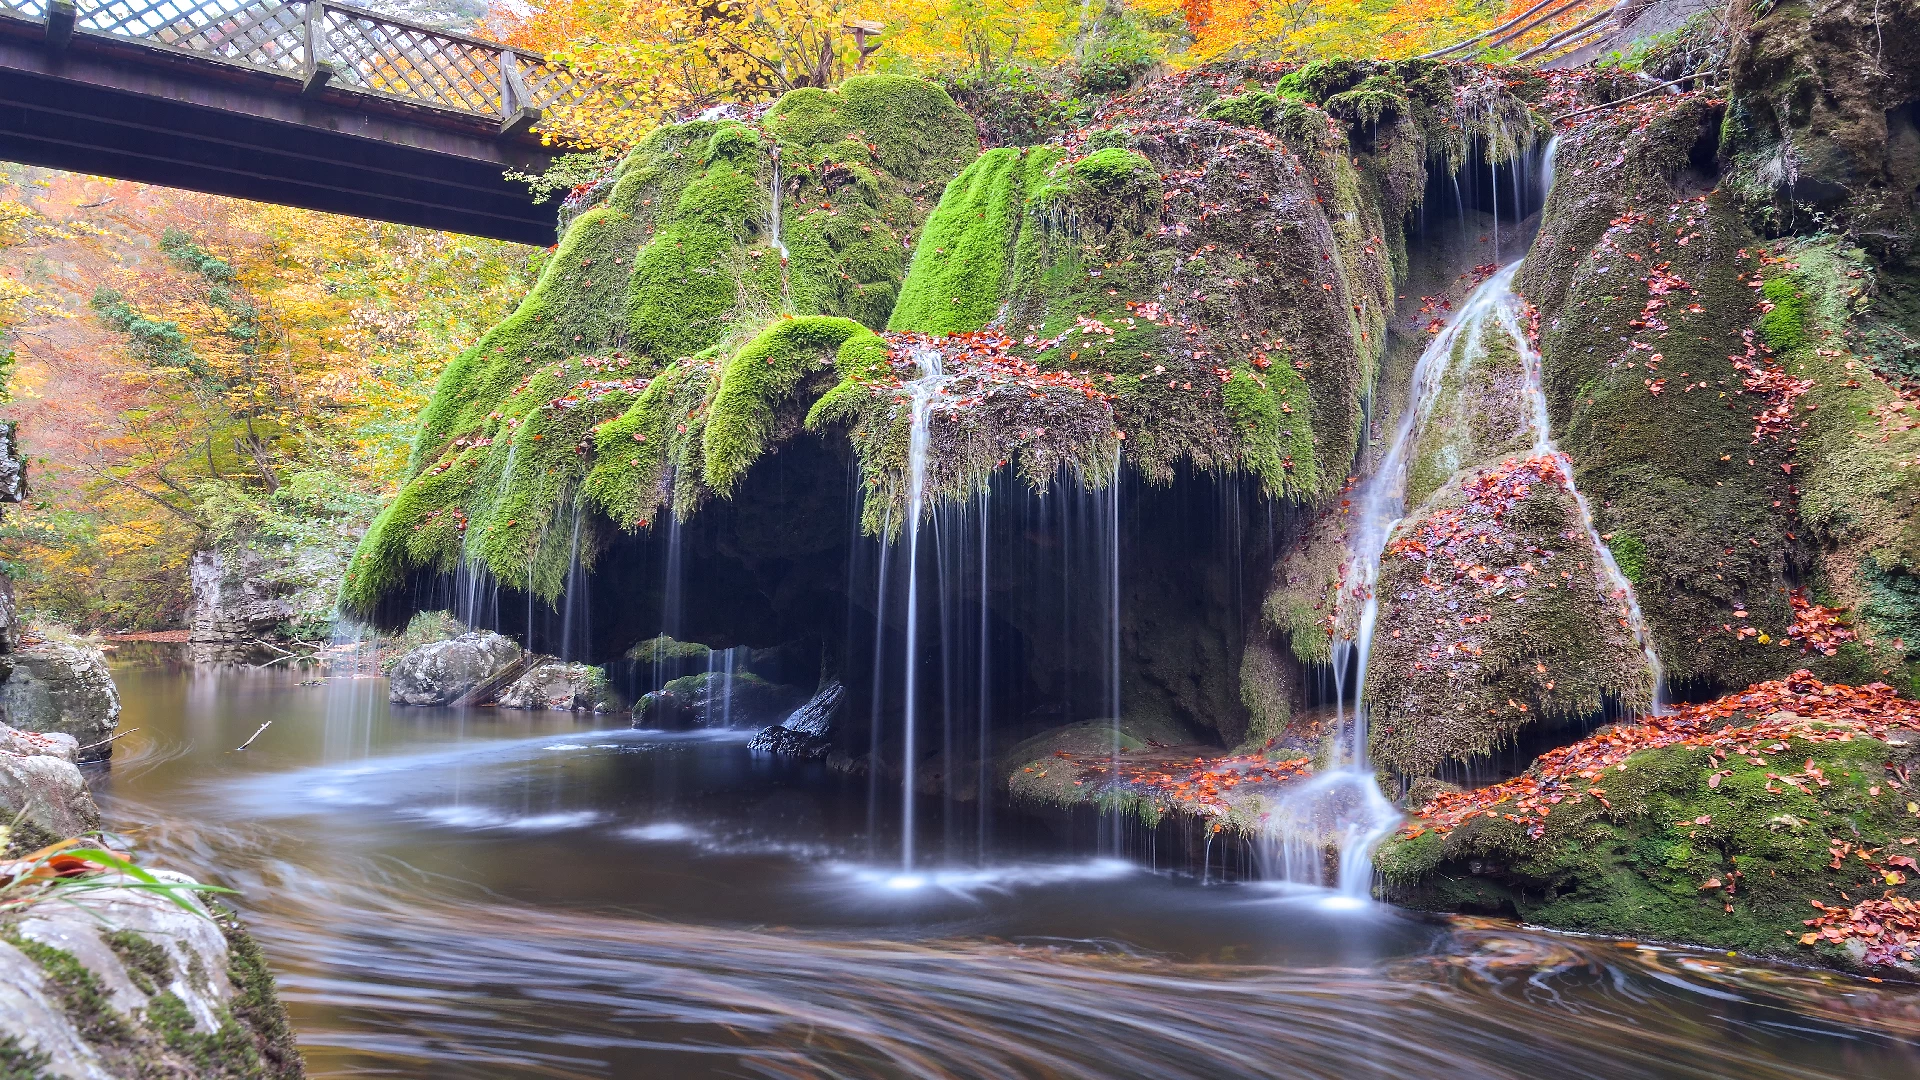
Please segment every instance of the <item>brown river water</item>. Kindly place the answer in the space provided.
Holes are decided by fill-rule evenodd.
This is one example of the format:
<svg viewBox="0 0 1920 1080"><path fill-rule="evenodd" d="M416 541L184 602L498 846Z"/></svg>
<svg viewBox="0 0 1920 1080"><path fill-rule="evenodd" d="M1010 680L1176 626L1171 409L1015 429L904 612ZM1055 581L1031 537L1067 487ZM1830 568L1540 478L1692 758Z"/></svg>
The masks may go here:
<svg viewBox="0 0 1920 1080"><path fill-rule="evenodd" d="M313 1075L460 1078L1341 1078L1920 1077L1920 989L1688 950L1567 936L1486 921L1433 919L1383 906L1341 911L1318 893L1263 884L1209 885L1082 849L1013 821L961 837L930 808L919 848L948 863L900 873L897 837L869 824L897 820L898 806L870 808L867 783L746 750L747 732L672 734L634 731L615 718L389 707L378 678L303 684L298 671L194 671L152 653L116 665L126 711L113 765L92 777L110 827L128 837L144 859L226 885L271 959ZM233 750L270 719L251 750Z"/></svg>

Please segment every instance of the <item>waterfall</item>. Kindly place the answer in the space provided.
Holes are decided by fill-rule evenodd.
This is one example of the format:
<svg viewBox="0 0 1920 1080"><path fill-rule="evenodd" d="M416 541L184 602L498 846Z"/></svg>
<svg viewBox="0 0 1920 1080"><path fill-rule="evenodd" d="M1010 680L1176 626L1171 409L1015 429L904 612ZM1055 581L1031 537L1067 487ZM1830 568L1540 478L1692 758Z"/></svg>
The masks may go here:
<svg viewBox="0 0 1920 1080"><path fill-rule="evenodd" d="M914 862L914 801L916 750L918 638L919 632L919 565L918 552L924 505L930 438L930 414L933 401L946 381L940 349L925 344L913 347L912 355L920 370L920 377L905 384L910 395L909 482L905 524L907 535L907 573L902 774L903 789L901 854L903 871L911 872Z"/></svg>
<svg viewBox="0 0 1920 1080"><path fill-rule="evenodd" d="M1366 672L1379 612L1375 591L1383 553L1391 533L1406 511L1405 490L1413 445L1461 338L1472 353L1489 325L1506 335L1522 358L1536 456L1550 456L1558 463L1611 592L1644 654L1655 681L1653 710L1662 709L1662 669L1635 593L1594 524L1590 505L1574 484L1572 463L1551 437L1540 356L1529 341L1522 322L1523 303L1511 288L1520 263L1515 261L1476 288L1424 350L1415 366L1409 398L1389 447L1375 471L1354 494L1342 588L1344 604L1360 605L1352 639L1334 641L1333 670L1338 696L1351 666L1356 699L1351 715L1339 712L1340 732L1330 767L1286 796L1277 809L1269 842L1277 876L1299 883L1323 885L1324 842L1331 839L1339 852L1338 895L1347 902L1365 901L1371 888L1371 851L1399 819L1380 792L1367 756Z"/></svg>

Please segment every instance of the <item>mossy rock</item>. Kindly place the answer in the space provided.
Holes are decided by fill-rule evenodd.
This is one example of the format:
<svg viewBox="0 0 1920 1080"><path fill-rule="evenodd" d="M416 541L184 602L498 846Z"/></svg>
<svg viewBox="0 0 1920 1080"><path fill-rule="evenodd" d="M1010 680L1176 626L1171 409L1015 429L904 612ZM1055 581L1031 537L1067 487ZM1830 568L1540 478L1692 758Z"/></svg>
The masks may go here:
<svg viewBox="0 0 1920 1080"><path fill-rule="evenodd" d="M1845 897L1877 897L1888 888L1860 859L1834 860L1833 839L1875 849L1920 832L1920 819L1905 808L1911 796L1893 787L1890 768L1911 765L1912 746L1894 748L1872 738L1813 742L1796 738L1764 752L1760 766L1735 753L1719 759L1706 747L1677 746L1635 753L1596 782L1606 794L1552 806L1540 837L1499 815L1474 817L1450 833L1427 832L1390 841L1375 855L1388 898L1415 908L1503 914L1561 929L1690 943L1760 955L1852 967L1853 959L1841 949L1798 945L1804 921L1818 914L1809 901L1846 906ZM1810 760L1827 784L1795 786L1769 774L1801 773Z"/></svg>

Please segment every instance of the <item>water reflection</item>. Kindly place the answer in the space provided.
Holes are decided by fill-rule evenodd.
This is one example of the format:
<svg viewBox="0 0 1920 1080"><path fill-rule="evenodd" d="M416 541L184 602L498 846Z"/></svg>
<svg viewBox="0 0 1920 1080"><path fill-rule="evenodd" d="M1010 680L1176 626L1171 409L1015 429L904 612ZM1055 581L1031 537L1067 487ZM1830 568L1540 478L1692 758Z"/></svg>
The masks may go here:
<svg viewBox="0 0 1920 1080"><path fill-rule="evenodd" d="M901 869L868 860L866 785L808 766L751 755L738 739L595 730L567 716L387 709L378 680L300 687L295 673L227 674L121 667L129 728L100 791L109 817L152 856L232 885L276 967L315 1075L439 1077L1578 1077L1909 1077L1920 1067L1920 993L1693 952L1529 932L1490 922L1429 920L1381 907L1330 912L1321 892L1268 886L1200 887L1000 823L990 865ZM232 750L265 719L275 724L248 752Z"/></svg>

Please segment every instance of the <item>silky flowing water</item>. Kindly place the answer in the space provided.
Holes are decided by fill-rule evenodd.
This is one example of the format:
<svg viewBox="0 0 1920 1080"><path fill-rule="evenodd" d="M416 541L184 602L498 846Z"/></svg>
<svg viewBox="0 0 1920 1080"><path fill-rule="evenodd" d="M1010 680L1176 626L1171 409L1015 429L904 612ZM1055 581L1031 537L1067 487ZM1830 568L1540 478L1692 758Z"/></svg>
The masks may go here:
<svg viewBox="0 0 1920 1080"><path fill-rule="evenodd" d="M1698 952L1550 934L1481 921L1431 919L1379 905L1329 912L1317 892L1262 885L1211 886L1070 846L1041 825L1001 816L981 862L971 839L944 866L938 827L923 816L918 887L899 888L898 836L868 836L867 782L745 749L746 732L658 733L570 715L390 707L380 678L303 683L300 672L203 670L129 657L115 668L127 708L113 766L93 776L109 825L129 837L146 860L227 884L277 972L313 1075L480 1078L667 1077L1596 1077L1911 1077L1920 1066L1920 991ZM266 720L274 723L247 752L232 750Z"/></svg>

